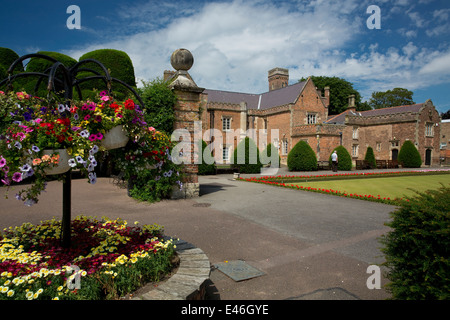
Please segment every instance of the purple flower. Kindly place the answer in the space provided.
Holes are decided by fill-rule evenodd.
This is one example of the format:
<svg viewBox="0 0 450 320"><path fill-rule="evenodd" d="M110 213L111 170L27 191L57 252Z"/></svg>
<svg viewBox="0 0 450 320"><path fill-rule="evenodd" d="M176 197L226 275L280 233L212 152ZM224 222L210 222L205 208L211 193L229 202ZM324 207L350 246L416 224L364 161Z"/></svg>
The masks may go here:
<svg viewBox="0 0 450 320"><path fill-rule="evenodd" d="M15 172L12 177L12 180L16 182L21 182L22 180L22 173L18 172Z"/></svg>
<svg viewBox="0 0 450 320"><path fill-rule="evenodd" d="M40 150L40 148L36 146L32 146L32 151L37 152L41 151Z"/></svg>
<svg viewBox="0 0 450 320"><path fill-rule="evenodd" d="M28 164L24 164L23 166L19 168L22 172L27 172L31 170L32 169L30 165Z"/></svg>
<svg viewBox="0 0 450 320"><path fill-rule="evenodd" d="M31 121L32 119L32 115L28 112L26 112L22 115L24 116L24 120L27 121Z"/></svg>
<svg viewBox="0 0 450 320"><path fill-rule="evenodd" d="M103 138L103 134L99 132L98 134L97 132L97 138L98 140L102 140Z"/></svg>
<svg viewBox="0 0 450 320"><path fill-rule="evenodd" d="M6 164L7 163L5 158L1 157L0 158L0 167L4 167Z"/></svg>

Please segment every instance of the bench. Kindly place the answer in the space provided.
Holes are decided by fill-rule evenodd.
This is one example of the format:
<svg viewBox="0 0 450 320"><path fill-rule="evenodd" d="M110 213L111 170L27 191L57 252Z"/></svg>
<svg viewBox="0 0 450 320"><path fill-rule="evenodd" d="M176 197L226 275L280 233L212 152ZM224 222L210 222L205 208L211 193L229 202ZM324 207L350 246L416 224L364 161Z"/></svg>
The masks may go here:
<svg viewBox="0 0 450 320"><path fill-rule="evenodd" d="M386 160L376 160L376 165L377 169L384 169L388 168L388 165Z"/></svg>
<svg viewBox="0 0 450 320"><path fill-rule="evenodd" d="M356 160L356 168L357 170L370 169L372 168L372 166L368 161L364 160Z"/></svg>
<svg viewBox="0 0 450 320"><path fill-rule="evenodd" d="M388 160L388 162L387 167L390 168L399 168L399 165L398 160Z"/></svg>
<svg viewBox="0 0 450 320"><path fill-rule="evenodd" d="M329 170L331 169L329 161L319 161L318 160L317 165L318 170Z"/></svg>

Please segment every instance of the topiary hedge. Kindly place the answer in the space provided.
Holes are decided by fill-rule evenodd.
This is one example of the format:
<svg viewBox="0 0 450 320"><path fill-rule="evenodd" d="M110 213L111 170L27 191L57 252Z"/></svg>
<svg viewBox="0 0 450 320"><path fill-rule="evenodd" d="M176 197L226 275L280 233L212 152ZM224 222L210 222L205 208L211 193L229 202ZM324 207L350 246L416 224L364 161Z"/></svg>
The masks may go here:
<svg viewBox="0 0 450 320"><path fill-rule="evenodd" d="M281 159L281 158L278 153L278 151L272 143L269 143L266 148L263 152L261 158L265 158L268 162L269 163L263 163L265 164L277 167L280 167ZM272 156L272 149L278 156L278 163L273 163L271 162Z"/></svg>
<svg viewBox="0 0 450 320"><path fill-rule="evenodd" d="M216 173L216 167L215 169L214 159L208 147L207 143L203 140L199 140L198 142L199 146L199 152L201 149L202 155L202 161L198 166L198 174L201 175L212 175ZM206 152L206 158L205 155L205 150L209 150Z"/></svg>
<svg viewBox="0 0 450 320"><path fill-rule="evenodd" d="M288 155L287 162L288 167L289 171L315 171L318 169L317 164L317 159L316 155L313 150L306 141L300 141L292 148Z"/></svg>
<svg viewBox="0 0 450 320"><path fill-rule="evenodd" d="M346 171L350 171L352 168L352 159L350 153L342 146L337 146L332 152L329 157L329 161L330 167L332 162L331 159L331 155L335 150L338 156L338 170Z"/></svg>
<svg viewBox="0 0 450 320"><path fill-rule="evenodd" d="M35 92L35 88L38 78L29 78L19 79L19 82L23 83L23 89L28 92L31 92L36 95L42 97L46 97L48 92L47 89L48 79L44 78L41 82L37 92ZM45 73L54 63L46 59L38 58L31 58L29 62L26 67L26 72L38 72ZM63 64L67 68L74 66L77 62L76 60L69 56L61 53L48 51L39 51L38 54L43 54L55 59ZM63 86L59 87L57 81L55 84L57 92L63 90ZM59 71L56 76L62 79L62 73Z"/></svg>
<svg viewBox="0 0 450 320"><path fill-rule="evenodd" d="M380 239L383 246L382 250L386 257L386 261L383 265L389 268L387 278L391 281L386 288L392 293L393 299L410 300L439 299L446 300L450 299L450 187L443 186L438 190L433 190L418 194L416 197L412 198L391 214L392 222L385 224L393 229Z"/></svg>
<svg viewBox="0 0 450 320"><path fill-rule="evenodd" d="M99 49L86 53L79 58L80 62L87 59L93 59L102 63L110 72L111 76L118 79L135 88L136 86L135 74L133 64L129 56L123 51L112 49ZM122 100L128 95L128 91L122 85L113 82L112 87L112 91L118 100ZM81 85L82 90L87 90L93 87L99 90L103 90L107 88L102 80L91 80L93 81L88 81ZM103 75L104 73L100 67L94 63L87 63L81 67L91 69L96 71ZM94 76L94 74L90 72L83 72L79 74L79 78L90 76Z"/></svg>
<svg viewBox="0 0 450 320"><path fill-rule="evenodd" d="M237 170L241 173L261 173L262 164L260 161L260 157L259 150L256 145L254 141L248 137L247 137L239 143L237 147L234 151L233 158L233 163L232 168Z"/></svg>
<svg viewBox="0 0 450 320"><path fill-rule="evenodd" d="M371 166L372 168L376 168L376 160L373 149L372 147L368 146L366 152L365 158L364 160L368 162Z"/></svg>
<svg viewBox="0 0 450 320"><path fill-rule="evenodd" d="M0 47L0 66L2 66L7 70L12 63L19 58L19 56L16 52L11 49L3 47ZM16 67L17 71L21 72L24 70L22 64L21 64Z"/></svg>
<svg viewBox="0 0 450 320"><path fill-rule="evenodd" d="M406 140L403 144L400 150L398 155L398 159L403 168L420 168L422 163L422 160L419 152L412 142L410 140Z"/></svg>

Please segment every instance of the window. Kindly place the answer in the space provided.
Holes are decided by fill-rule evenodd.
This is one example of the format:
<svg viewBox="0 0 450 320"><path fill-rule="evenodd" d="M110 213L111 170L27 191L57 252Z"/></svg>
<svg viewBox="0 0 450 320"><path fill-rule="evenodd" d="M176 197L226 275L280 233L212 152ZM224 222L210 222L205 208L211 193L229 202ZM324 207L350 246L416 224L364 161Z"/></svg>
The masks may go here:
<svg viewBox="0 0 450 320"><path fill-rule="evenodd" d="M382 146L381 142L377 142L376 145L376 149L379 153L381 151L382 147Z"/></svg>
<svg viewBox="0 0 450 320"><path fill-rule="evenodd" d="M223 117L222 120L222 129L223 131L227 131L231 130L231 117Z"/></svg>
<svg viewBox="0 0 450 320"><path fill-rule="evenodd" d="M358 129L359 128L355 127L353 129L353 139L358 139Z"/></svg>
<svg viewBox="0 0 450 320"><path fill-rule="evenodd" d="M223 156L222 158L223 162L228 163L229 161L230 148L227 146L223 146Z"/></svg>
<svg viewBox="0 0 450 320"><path fill-rule="evenodd" d="M317 122L317 114L313 113L308 113L307 116L307 124L316 124Z"/></svg>
<svg viewBox="0 0 450 320"><path fill-rule="evenodd" d="M360 145L353 145L352 148L352 155L353 157L357 157L358 156L359 146Z"/></svg>
<svg viewBox="0 0 450 320"><path fill-rule="evenodd" d="M288 142L287 140L283 140L282 147L282 153L283 155L287 155L288 153Z"/></svg>
<svg viewBox="0 0 450 320"><path fill-rule="evenodd" d="M431 123L427 123L426 126L425 131L425 135L428 136L433 136L434 134L434 125Z"/></svg>
<svg viewBox="0 0 450 320"><path fill-rule="evenodd" d="M391 147L393 147L394 148L399 146L399 141L391 141Z"/></svg>

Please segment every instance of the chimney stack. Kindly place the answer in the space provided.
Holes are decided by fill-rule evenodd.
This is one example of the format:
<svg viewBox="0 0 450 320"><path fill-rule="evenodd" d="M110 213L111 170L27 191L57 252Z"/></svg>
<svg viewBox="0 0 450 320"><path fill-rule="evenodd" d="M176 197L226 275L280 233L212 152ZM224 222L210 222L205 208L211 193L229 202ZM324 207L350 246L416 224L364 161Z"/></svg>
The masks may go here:
<svg viewBox="0 0 450 320"><path fill-rule="evenodd" d="M280 89L288 86L289 80L289 70L284 68L274 68L268 71L269 91Z"/></svg>
<svg viewBox="0 0 450 320"><path fill-rule="evenodd" d="M356 112L355 95L350 95L348 98L348 105L347 110L354 112Z"/></svg>

